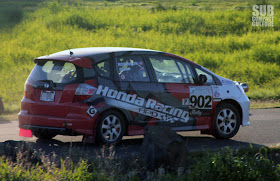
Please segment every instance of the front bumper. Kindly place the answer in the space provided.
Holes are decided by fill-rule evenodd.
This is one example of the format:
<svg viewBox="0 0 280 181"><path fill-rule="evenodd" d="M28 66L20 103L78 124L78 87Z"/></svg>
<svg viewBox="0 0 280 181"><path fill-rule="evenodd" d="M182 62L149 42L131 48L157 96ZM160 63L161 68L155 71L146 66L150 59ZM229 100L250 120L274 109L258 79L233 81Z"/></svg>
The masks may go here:
<svg viewBox="0 0 280 181"><path fill-rule="evenodd" d="M250 105L250 101L246 95L244 93L244 95L240 97L238 101L241 107L242 111L242 126L249 126L250 124L249 115Z"/></svg>

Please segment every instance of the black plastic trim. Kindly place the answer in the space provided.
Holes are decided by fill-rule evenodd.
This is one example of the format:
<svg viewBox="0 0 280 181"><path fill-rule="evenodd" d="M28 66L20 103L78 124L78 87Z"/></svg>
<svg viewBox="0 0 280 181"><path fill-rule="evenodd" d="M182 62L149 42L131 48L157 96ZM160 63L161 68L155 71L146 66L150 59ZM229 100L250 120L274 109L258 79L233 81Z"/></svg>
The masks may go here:
<svg viewBox="0 0 280 181"><path fill-rule="evenodd" d="M21 128L23 129L32 130L30 131L35 131L46 132L53 133L61 135L80 135L74 132L70 129L69 128L65 128L49 127L45 126L29 125L22 125Z"/></svg>

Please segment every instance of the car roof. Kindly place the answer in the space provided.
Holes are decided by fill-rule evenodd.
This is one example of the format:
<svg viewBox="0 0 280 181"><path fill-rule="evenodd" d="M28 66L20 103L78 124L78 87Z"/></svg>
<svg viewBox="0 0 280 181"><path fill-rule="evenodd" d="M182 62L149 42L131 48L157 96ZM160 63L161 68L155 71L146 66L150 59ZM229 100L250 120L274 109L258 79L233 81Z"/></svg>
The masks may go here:
<svg viewBox="0 0 280 181"><path fill-rule="evenodd" d="M70 51L74 53L73 54L72 56L77 56L79 57L84 56L86 57L99 54L113 53L120 52L160 52L160 51L145 49L136 48L118 47L91 47L87 48L78 48L74 49L66 50L49 55L50 56L55 56L70 55Z"/></svg>
<svg viewBox="0 0 280 181"><path fill-rule="evenodd" d="M48 55L36 58L34 62L37 62L41 60L55 60L68 61L76 64L83 67L91 68L91 60L93 60L96 62L100 62L105 60L106 59L110 58L110 54L114 53L115 56L120 56L125 55L129 52L129 55L150 54L157 54L161 53L166 55L171 56L182 59L188 62L194 64L198 65L197 64L189 60L179 56L169 53L165 53L165 52L147 49L136 48L118 47L91 47L87 48L79 48L66 50L55 53Z"/></svg>

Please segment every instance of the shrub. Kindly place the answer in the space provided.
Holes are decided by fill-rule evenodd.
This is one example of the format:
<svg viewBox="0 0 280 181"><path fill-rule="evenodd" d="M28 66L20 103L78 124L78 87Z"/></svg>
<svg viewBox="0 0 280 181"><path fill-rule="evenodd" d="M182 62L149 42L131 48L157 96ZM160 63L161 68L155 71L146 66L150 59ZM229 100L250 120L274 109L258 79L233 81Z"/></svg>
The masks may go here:
<svg viewBox="0 0 280 181"><path fill-rule="evenodd" d="M178 54L202 65L219 75L227 78L242 82L246 81L250 87L249 95L253 98L258 99L263 95L262 99L279 98L279 91L269 91L269 89L279 90L280 62L279 36L280 22L279 14L275 14L275 28L253 28L251 24L252 10L215 10L211 11L201 10L181 9L173 10L169 8L152 12L146 8L105 7L96 9L81 5L69 4L67 0L56 1L46 2L36 11L32 13L16 27L0 31L0 39L2 46L0 53L2 55L0 63L1 81L0 88L1 96L8 112L18 111L24 88L24 83L34 65L32 59L36 57L66 49L65 43L72 48L109 46L134 47L152 49ZM259 88L265 91L257 94Z"/></svg>
<svg viewBox="0 0 280 181"><path fill-rule="evenodd" d="M254 157L246 154L242 155L235 155L234 151L229 149L213 154L215 155L209 155L204 157L198 161L193 166L189 175L189 180L207 180L212 181L221 180L225 180L229 181L234 180L275 180L275 181L280 179L280 170L279 166L275 166L273 162L269 160L266 156L261 153L259 153Z"/></svg>

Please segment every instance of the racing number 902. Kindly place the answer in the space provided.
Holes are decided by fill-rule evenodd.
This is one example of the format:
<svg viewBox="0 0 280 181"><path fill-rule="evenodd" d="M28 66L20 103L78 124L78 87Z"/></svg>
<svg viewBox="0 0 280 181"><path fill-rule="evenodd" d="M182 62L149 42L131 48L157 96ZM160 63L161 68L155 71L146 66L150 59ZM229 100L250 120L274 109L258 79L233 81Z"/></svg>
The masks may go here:
<svg viewBox="0 0 280 181"><path fill-rule="evenodd" d="M198 96L192 95L190 98L190 104L191 108L197 108L195 107L202 108L211 108L211 100L212 100L211 96L207 95L209 96L201 96L203 95Z"/></svg>

